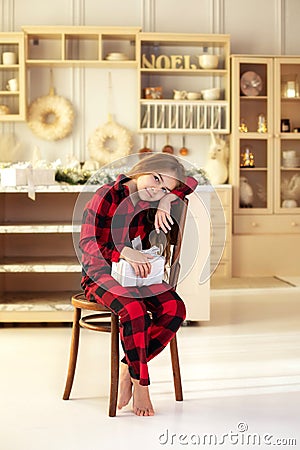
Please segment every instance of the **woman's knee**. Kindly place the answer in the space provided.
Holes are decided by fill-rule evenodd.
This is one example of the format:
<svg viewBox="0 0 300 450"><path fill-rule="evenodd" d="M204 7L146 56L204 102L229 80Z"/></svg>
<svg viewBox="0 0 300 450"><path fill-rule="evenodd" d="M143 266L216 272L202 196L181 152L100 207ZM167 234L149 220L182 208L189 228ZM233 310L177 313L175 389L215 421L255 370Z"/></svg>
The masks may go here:
<svg viewBox="0 0 300 450"><path fill-rule="evenodd" d="M173 317L177 317L179 320L184 321L186 317L186 308L184 302L179 298L174 298L163 304L163 314L167 314L169 316Z"/></svg>
<svg viewBox="0 0 300 450"><path fill-rule="evenodd" d="M181 318L182 322L185 320L186 316L186 308L184 302L182 300L178 300L177 303L177 311L176 315Z"/></svg>
<svg viewBox="0 0 300 450"><path fill-rule="evenodd" d="M178 328L180 327L180 326L184 321L186 317L186 308L184 302L181 300L174 300L174 307L172 315L173 319L172 322L173 324L176 323Z"/></svg>

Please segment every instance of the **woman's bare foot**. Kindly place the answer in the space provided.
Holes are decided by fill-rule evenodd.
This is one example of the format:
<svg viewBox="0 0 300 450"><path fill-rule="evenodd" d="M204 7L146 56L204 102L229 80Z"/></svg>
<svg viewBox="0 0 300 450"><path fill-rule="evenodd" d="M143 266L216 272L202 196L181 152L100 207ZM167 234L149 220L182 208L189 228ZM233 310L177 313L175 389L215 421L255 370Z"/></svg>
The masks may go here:
<svg viewBox="0 0 300 450"><path fill-rule="evenodd" d="M144 386L140 385L138 380L132 379L133 385L133 411L136 415L141 416L153 416L154 414L154 409L150 399L149 391L148 386Z"/></svg>
<svg viewBox="0 0 300 450"><path fill-rule="evenodd" d="M120 377L119 388L118 405L118 409L121 409L128 404L132 396L132 383L130 375L128 369L128 365L124 363L120 363Z"/></svg>

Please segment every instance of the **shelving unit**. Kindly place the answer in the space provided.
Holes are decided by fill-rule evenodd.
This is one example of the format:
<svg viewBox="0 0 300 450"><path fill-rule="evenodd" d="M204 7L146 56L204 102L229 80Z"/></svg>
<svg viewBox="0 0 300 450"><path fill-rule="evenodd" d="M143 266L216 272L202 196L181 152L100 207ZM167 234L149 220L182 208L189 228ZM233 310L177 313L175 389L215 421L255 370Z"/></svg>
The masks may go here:
<svg viewBox="0 0 300 450"><path fill-rule="evenodd" d="M139 74L138 92L139 102L139 109L138 126L140 132L149 133L206 133L211 129L219 133L229 133L229 105L230 71L229 64L230 44L229 35L217 35L152 33L139 33L137 43L140 57L138 70ZM219 88L221 93L220 98L212 101L196 100L173 100L173 90L183 90L195 92L214 87ZM218 55L219 59L218 68L209 70L201 69L199 65L199 56L205 53ZM150 88L162 88L162 97L145 99L145 89Z"/></svg>
<svg viewBox="0 0 300 450"><path fill-rule="evenodd" d="M273 171L274 167L273 152L273 64L272 58L261 58L242 56L232 56L232 130L231 141L233 169L232 173L234 189L234 198L235 232L239 231L239 221L241 216L250 216L250 221L254 214L271 214L273 210ZM262 89L258 95L245 95L241 90L241 77L255 72L262 79ZM265 117L267 128L265 132L259 132L259 117L261 113ZM253 165L245 155L253 155Z"/></svg>
<svg viewBox="0 0 300 450"><path fill-rule="evenodd" d="M300 155L300 134L293 132L293 128L300 127L300 122L298 113L300 104L298 97L287 98L282 95L282 87L286 74L300 76L300 58L290 57L271 57L247 55L232 55L232 107L231 168L230 183L234 186L233 205L233 276L254 276L292 274L297 273L300 245L300 168L297 159ZM255 72L262 78L262 90L255 95L244 95L241 91L241 76L247 71ZM243 167L246 146L254 156L254 167ZM295 195L285 203L286 196L282 192L283 183L289 184ZM266 120L267 130L258 133L258 117L262 112ZM294 152L293 167L285 167L284 154L290 151ZM282 119L290 119L290 132L281 131Z"/></svg>
<svg viewBox="0 0 300 450"><path fill-rule="evenodd" d="M24 39L22 33L0 33L0 106L5 106L0 109L0 122L13 121L21 121L25 120L25 78L24 55ZM3 64L3 53L7 52L13 52L16 56L16 64ZM18 90L7 90L7 84L9 79L16 79L18 84Z"/></svg>
<svg viewBox="0 0 300 450"><path fill-rule="evenodd" d="M275 127L276 147L275 156L276 172L276 177L279 181L275 190L275 212L279 214L285 214L287 215L300 213L300 118L299 114L300 106L300 95L299 91L300 73L300 58L290 57L275 58L275 102L278 106L275 111ZM292 219L293 224L292 229L297 230L296 221ZM290 128L287 131L285 125L287 119Z"/></svg>
<svg viewBox="0 0 300 450"><path fill-rule="evenodd" d="M72 66L97 67L110 68L108 67L133 68L137 67L137 48L136 44L137 34L141 29L137 27L116 27L60 26L27 26L22 28L24 32L25 36L26 66L47 66L52 65L65 67ZM126 59L122 60L110 60L106 59L109 53L117 53L125 55Z"/></svg>
<svg viewBox="0 0 300 450"><path fill-rule="evenodd" d="M17 48L19 63L14 67L0 67L7 72L11 71L13 76L18 72L20 87L20 92L9 92L2 90L0 95L9 98L13 114L2 114L0 120L25 120L25 71L33 67L70 67L133 68L138 69L139 106L138 111L138 130L147 133L206 133L211 129L219 133L229 133L230 66L229 62L230 48L230 40L229 35L174 34L142 33L139 27L39 26L24 26L21 33L2 33L2 45ZM197 92L210 88L220 88L220 97L216 100L191 100L173 101L173 89L184 89ZM200 54L217 55L219 59L218 67L210 70L200 68L199 59ZM144 98L144 89L148 86L162 86L163 98L153 100Z"/></svg>
<svg viewBox="0 0 300 450"><path fill-rule="evenodd" d="M99 186L98 185L82 186L61 185L57 183L52 186L36 186L36 201L29 199L26 186L0 188L0 322L72 322L73 310L70 299L71 294L80 290L81 268L77 253L81 217L84 206ZM210 217L204 205L208 203L209 191L206 186L199 186L199 195L202 200L191 198L186 236L199 230L197 236L202 236L201 252L195 252L194 242L188 238L181 257L190 260L190 253L196 255L191 274L187 273L180 289L187 305L189 313L188 320L209 320L209 278L205 283L199 284L199 275L209 254ZM195 291L191 292L191 286L202 298L201 305L195 298Z"/></svg>
<svg viewBox="0 0 300 450"><path fill-rule="evenodd" d="M293 131L300 126L299 112L300 100L296 80L294 97L286 97L283 91L286 77L290 77L295 81L300 75L300 59L292 57L272 57L232 56L232 133L233 183L235 187L234 196L235 233L244 232L248 220L249 229L255 233L268 227L261 222L267 220L265 215L283 214L288 215L299 214L300 208L300 133ZM256 96L244 96L240 90L240 77L247 71L255 72L261 77L263 85L262 91ZM241 159L247 148L254 156L254 167L241 167ZM263 112L268 126L266 132L257 132L258 122L258 117ZM246 192L252 189L253 197L248 206L243 199L242 188ZM282 191L283 185L290 186L291 198L286 198ZM298 230L295 221L291 218L291 226L286 231ZM289 120L289 131L284 131L282 120ZM283 200L294 200L298 206L291 207ZM291 162L285 158L290 150L294 156ZM248 128L248 132L241 132L241 125ZM277 220L275 215L272 220Z"/></svg>
<svg viewBox="0 0 300 450"><path fill-rule="evenodd" d="M80 229L80 225L72 222L73 210L82 186L66 186L55 185L51 186L36 187L36 201L29 199L26 186L11 187L7 188L2 187L0 191L0 209L1 215L0 238L1 243L0 264L0 322L21 321L67 321L71 319L70 294L80 290L81 267L75 252L73 243ZM83 194L84 198L92 194Z"/></svg>

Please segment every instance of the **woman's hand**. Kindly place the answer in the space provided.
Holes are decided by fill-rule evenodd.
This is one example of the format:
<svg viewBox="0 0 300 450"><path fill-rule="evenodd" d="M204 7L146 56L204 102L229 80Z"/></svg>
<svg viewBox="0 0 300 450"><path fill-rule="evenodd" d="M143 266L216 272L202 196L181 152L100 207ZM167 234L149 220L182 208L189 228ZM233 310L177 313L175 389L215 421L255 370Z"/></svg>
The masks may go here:
<svg viewBox="0 0 300 450"><path fill-rule="evenodd" d="M128 247L124 247L120 254L121 258L125 259L133 268L137 277L146 278L150 274L151 270L151 264L148 260L153 259L153 256L149 254L143 253L135 249Z"/></svg>
<svg viewBox="0 0 300 450"><path fill-rule="evenodd" d="M171 208L171 203L178 197L174 194L170 193L171 194L166 194L159 202L157 209L156 215L155 216L154 225L157 232L158 234L160 230L161 228L166 234L170 229L171 231L171 226L174 223L170 214Z"/></svg>

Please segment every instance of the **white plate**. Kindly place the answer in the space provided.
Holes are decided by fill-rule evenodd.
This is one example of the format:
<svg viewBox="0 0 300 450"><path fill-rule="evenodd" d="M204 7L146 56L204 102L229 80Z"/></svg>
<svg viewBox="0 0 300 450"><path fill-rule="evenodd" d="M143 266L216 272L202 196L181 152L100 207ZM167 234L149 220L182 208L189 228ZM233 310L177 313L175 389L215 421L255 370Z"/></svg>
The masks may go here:
<svg viewBox="0 0 300 450"><path fill-rule="evenodd" d="M251 71L249 71L242 74L241 78L240 85L242 93L247 96L255 96L259 95L262 90L263 85L261 77L255 72Z"/></svg>
<svg viewBox="0 0 300 450"><path fill-rule="evenodd" d="M128 60L128 58L125 54L121 53L110 53L106 56L106 60L115 61L113 60L117 61L124 60Z"/></svg>

